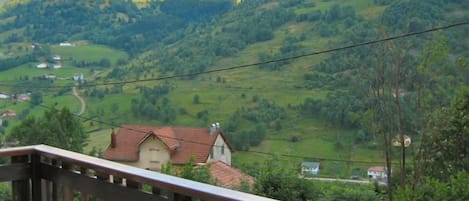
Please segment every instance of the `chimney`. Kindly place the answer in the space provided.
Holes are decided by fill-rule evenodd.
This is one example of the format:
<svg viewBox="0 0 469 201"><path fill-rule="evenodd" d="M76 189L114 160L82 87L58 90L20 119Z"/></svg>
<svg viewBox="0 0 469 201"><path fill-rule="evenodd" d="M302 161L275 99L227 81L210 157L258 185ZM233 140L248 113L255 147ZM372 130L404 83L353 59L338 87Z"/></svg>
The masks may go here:
<svg viewBox="0 0 469 201"><path fill-rule="evenodd" d="M110 146L111 148L115 148L116 146L116 135L114 131L114 128L112 128L111 139Z"/></svg>
<svg viewBox="0 0 469 201"><path fill-rule="evenodd" d="M216 131L216 124L215 123L211 125L210 130L210 135L214 134Z"/></svg>

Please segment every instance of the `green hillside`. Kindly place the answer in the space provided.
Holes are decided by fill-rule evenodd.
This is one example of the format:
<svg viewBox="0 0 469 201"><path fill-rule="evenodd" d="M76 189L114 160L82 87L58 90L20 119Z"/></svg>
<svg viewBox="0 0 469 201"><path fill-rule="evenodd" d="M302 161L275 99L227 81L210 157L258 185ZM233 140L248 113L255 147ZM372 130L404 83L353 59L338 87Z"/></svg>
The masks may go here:
<svg viewBox="0 0 469 201"><path fill-rule="evenodd" d="M239 167L253 167L270 157L252 151L279 154L283 163L296 167L303 161L321 161L323 176L348 178L352 174L364 177L367 166L384 164L382 132L396 133L398 128L417 140L420 122L414 111L421 108L416 101L419 90L428 90L426 108L445 107L459 86L469 85L469 74L464 69L468 54L467 26L375 45L224 71L166 79L158 79L178 75L185 75L296 56L431 28L469 19L467 6L460 0L435 1L335 0L316 0L246 1L238 6L226 1L174 1L153 1L142 7L123 1L112 1L108 6L99 1L87 5L79 1L65 1L48 6L48 11L37 9L45 6L47 1L36 1L6 10L0 16L0 91L9 94L30 92L41 93L45 106L67 106L74 112L80 111L80 103L73 97L70 88L77 83L70 78L77 72L83 73L86 81L81 83L79 94L86 99L86 116L109 124L87 121L83 123L87 131L91 131L87 151L105 149L110 128L123 124L143 124L205 127L219 121L235 150L234 164ZM402 80L398 86L408 94L402 99L403 111L401 116L406 123L402 130L395 116L389 117L389 127L384 128L382 122L386 113L378 110L372 92L386 92L386 104L394 103L392 97L396 62L402 64ZM0 99L0 111L10 108L32 115L42 113L43 107ZM36 69L36 65L42 62L54 63L50 58L59 54L63 60L61 69ZM53 81L33 78L46 74L54 74L61 78ZM8 133L22 118L16 118L4 130ZM77 45L72 47L64 47L57 44L67 41ZM41 50L29 48L34 42L43 45ZM434 89L421 83L430 79ZM379 76L385 77L382 83L374 83ZM394 157L399 157L397 148L391 151ZM15 18L21 11L25 15L20 19ZM149 80L127 83L120 81ZM396 105L388 107L394 113ZM65 8L70 15L62 15ZM404 13L402 6L411 11ZM191 10L195 4L199 10Z"/></svg>

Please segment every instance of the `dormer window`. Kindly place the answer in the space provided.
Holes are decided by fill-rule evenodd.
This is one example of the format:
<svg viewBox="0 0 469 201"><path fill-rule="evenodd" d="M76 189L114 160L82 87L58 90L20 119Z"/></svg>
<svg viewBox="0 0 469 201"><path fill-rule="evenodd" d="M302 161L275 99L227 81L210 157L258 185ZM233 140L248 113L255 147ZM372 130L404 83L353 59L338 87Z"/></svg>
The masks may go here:
<svg viewBox="0 0 469 201"><path fill-rule="evenodd" d="M223 144L221 147L221 154L224 155L225 148Z"/></svg>

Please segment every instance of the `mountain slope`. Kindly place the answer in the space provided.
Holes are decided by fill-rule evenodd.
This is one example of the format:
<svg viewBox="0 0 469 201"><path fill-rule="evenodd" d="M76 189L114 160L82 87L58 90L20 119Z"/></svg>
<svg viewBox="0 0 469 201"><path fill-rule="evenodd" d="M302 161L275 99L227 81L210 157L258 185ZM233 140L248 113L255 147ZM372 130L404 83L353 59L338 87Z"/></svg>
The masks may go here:
<svg viewBox="0 0 469 201"><path fill-rule="evenodd" d="M184 4L180 1L154 2L143 8L121 1L113 1L107 6L101 1L95 1L88 5L82 2L70 1L38 1L6 11L2 18L1 31L10 35L4 36L2 46L36 42L46 45L66 41L86 41L80 48L96 43L126 51L131 58L113 59L112 64L106 67L96 64L81 66L71 63L74 69L83 69L89 77L96 71L101 71L98 75L87 80L87 84L142 79L156 79L148 82L82 88L80 93L85 95L87 106L86 115L118 125L122 123L205 126L217 121L221 122L232 144L239 150L253 150L305 156L312 158L334 158L348 160L382 161L381 151L376 148L381 142L366 124L370 106L362 69L376 66L379 62L373 50L387 47L374 46L227 71L197 76L188 76L164 81L157 78L188 73L194 73L292 56L374 40L392 35L416 31L467 19L466 9L461 1L430 2L426 1L388 1L358 0L354 1L338 0L326 1L304 0L269 1L265 0L251 1L246 0L241 4L228 6L227 1L207 1L213 4L194 1L190 4ZM458 28L442 34L450 49L450 54L457 58L467 54L467 28ZM409 75L421 62L420 51L433 44L426 41L437 38L430 35L405 40L414 47L408 57ZM449 60L441 60L447 70L442 70L440 79L451 76L455 81L447 86L461 84L460 79L468 76L457 68L458 64ZM240 152L238 161L261 160L263 156ZM331 175L348 173L352 168L336 164L336 168L327 173ZM58 95L44 89L45 104L53 105ZM89 130L110 126L92 122L85 122ZM411 92L415 90L411 82L416 76L406 82L405 89ZM196 15L205 9L213 10L209 15ZM453 91L448 90L441 99L443 103ZM49 54L58 54L53 45ZM59 101L58 107L69 103ZM202 6L190 13L190 8ZM408 111L406 118L413 119ZM416 11L407 14L406 9ZM290 159L295 163L302 159ZM353 167L365 167L362 163ZM219 6L220 11L211 6Z"/></svg>

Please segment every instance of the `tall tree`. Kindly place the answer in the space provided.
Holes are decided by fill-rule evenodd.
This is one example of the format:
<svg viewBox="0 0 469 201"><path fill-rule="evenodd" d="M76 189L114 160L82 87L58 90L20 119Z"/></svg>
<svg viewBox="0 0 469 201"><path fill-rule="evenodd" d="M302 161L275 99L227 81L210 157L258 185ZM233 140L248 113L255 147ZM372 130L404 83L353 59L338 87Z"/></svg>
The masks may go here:
<svg viewBox="0 0 469 201"><path fill-rule="evenodd" d="M442 181L438 179L432 178L426 178L424 182L420 185L415 187L408 185L404 188L400 188L396 191L395 196L396 200L403 201L441 201L464 200L468 200L469 196L469 190L467 185L469 182L469 172L462 171L457 174L452 176L448 176L448 181Z"/></svg>
<svg viewBox="0 0 469 201"><path fill-rule="evenodd" d="M448 179L450 175L453 175L461 171L469 171L469 149L467 146L469 143L469 88L462 88L460 93L454 99L450 108L437 110L431 115L428 127L433 128L426 133L422 143L422 151L424 155L424 160L422 160L422 168L427 176L430 176L444 181Z"/></svg>
<svg viewBox="0 0 469 201"><path fill-rule="evenodd" d="M44 113L42 117L31 116L22 121L21 124L14 128L9 136L9 140L14 140L18 141L19 145L26 145L45 144L77 152L82 152L85 145L86 147L87 134L84 132L83 127L79 119L74 116L69 109L65 108L59 110L52 108Z"/></svg>
<svg viewBox="0 0 469 201"><path fill-rule="evenodd" d="M319 197L320 193L310 180L300 179L297 174L295 174L296 171L285 167L278 163L278 158L274 158L267 161L264 166L260 169L258 174L256 177L256 183L254 187L254 190L256 194L281 200L314 200Z"/></svg>

